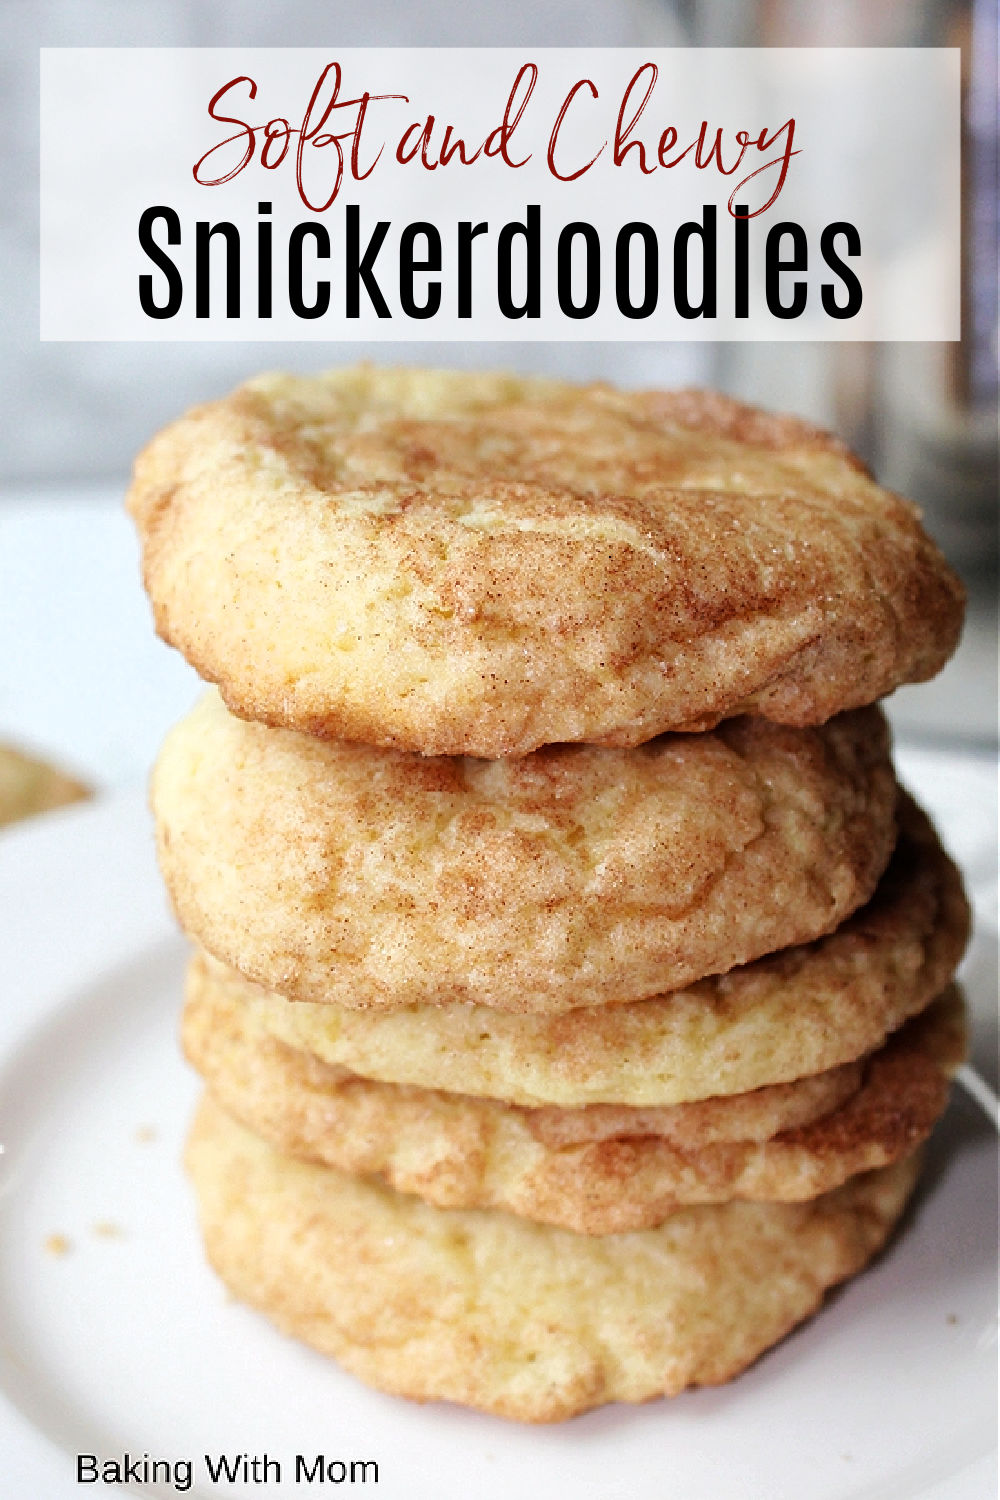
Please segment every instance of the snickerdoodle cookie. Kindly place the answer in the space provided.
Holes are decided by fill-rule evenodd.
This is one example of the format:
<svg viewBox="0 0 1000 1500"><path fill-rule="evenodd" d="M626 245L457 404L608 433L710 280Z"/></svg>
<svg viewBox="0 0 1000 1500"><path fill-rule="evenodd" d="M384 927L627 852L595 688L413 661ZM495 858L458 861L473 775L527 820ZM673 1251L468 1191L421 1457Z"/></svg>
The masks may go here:
<svg viewBox="0 0 1000 1500"><path fill-rule="evenodd" d="M167 737L151 785L161 866L181 923L207 949L248 977L291 998L359 1009L466 1003L531 1014L626 1002L670 990L831 930L870 896L894 846L897 795L884 720L876 708L854 711L815 729L796 729L744 717L700 735L670 735L631 750L585 746L548 747L516 761L434 757L328 742L239 720L212 693Z"/></svg>
<svg viewBox="0 0 1000 1500"><path fill-rule="evenodd" d="M363 1012L332 1005L294 1003L262 990L206 955L196 955L188 975L189 994L196 996L221 990L258 1011L269 1033L290 1046L367 1077L532 1105L574 1106L599 1103L652 1107L745 1092L827 1071L872 1050L945 988L959 962L968 936L969 914L958 872L943 851L929 822L907 798L901 806L901 835L893 859L873 899L833 933L814 943L792 948L680 991L625 1005L588 1007L557 1016L512 1015L470 1004L416 1006L399 1011Z"/></svg>
<svg viewBox="0 0 1000 1500"><path fill-rule="evenodd" d="M949 1077L965 1056L961 997L954 988L867 1058L812 1079L738 1096L658 1109L599 1106L535 1111L491 1100L369 1080L347 1073L272 1038L251 1009L222 994L189 1000L182 1025L186 1053L226 1112L288 1156L325 1163L349 1174L377 1176L390 1186L444 1208L496 1208L591 1235L654 1227L683 1206L731 1201L802 1201L838 1187L852 1175L885 1166L909 1154L925 1139L947 1103Z"/></svg>
<svg viewBox="0 0 1000 1500"><path fill-rule="evenodd" d="M638 744L668 730L700 730L747 711L797 726L816 723L937 672L957 643L962 611L962 588L907 502L879 487L839 441L793 418L771 416L709 392L631 392L510 376L361 367L306 377L262 375L223 400L194 410L156 437L137 460L129 504L138 526L157 627L242 716L326 736L435 754L520 755L549 742Z"/></svg>
<svg viewBox="0 0 1000 1500"><path fill-rule="evenodd" d="M287 1159L232 1122L216 1104L206 1100L195 1122L187 1153L209 1259L229 1288L288 1332L313 1345L374 1386L420 1400L446 1399L523 1421L555 1421L612 1400L634 1402L732 1378L818 1306L826 1289L860 1269L885 1242L916 1180L916 1157L853 1179L835 1191L803 1204L733 1203L683 1209L658 1228L593 1238L495 1211L441 1209L334 1169Z"/></svg>

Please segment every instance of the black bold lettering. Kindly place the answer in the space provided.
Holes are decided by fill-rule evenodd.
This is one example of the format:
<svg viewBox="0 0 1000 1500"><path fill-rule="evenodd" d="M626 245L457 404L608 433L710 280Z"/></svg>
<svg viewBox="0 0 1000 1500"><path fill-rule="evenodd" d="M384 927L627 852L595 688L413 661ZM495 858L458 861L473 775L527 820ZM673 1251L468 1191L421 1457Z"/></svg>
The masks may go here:
<svg viewBox="0 0 1000 1500"><path fill-rule="evenodd" d="M458 225L458 317L467 319L472 317L472 303L471 248L473 240L478 236L488 231L488 223L484 221L479 222L474 225L469 221L460 221Z"/></svg>
<svg viewBox="0 0 1000 1500"><path fill-rule="evenodd" d="M773 225L768 232L765 243L765 296L768 309L774 317L790 319L800 316L807 306L808 290L806 281L793 282L791 301L786 304L781 301L781 272L786 271L806 271L808 267L808 243L805 231L795 222L786 221ZM782 259L781 241L786 234L792 240L792 254L790 259Z"/></svg>
<svg viewBox="0 0 1000 1500"><path fill-rule="evenodd" d="M860 234L854 225L844 220L828 224L822 232L820 246L823 259L830 268L842 281L847 292L847 301L841 305L837 303L835 294L836 290L834 283L823 282L821 288L822 306L829 316L840 319L853 318L861 308L863 295L861 283L855 272L846 265L838 253L834 242L840 234L846 239L847 255L858 256L861 252Z"/></svg>
<svg viewBox="0 0 1000 1500"><path fill-rule="evenodd" d="M390 221L378 221L362 257L360 247L359 208L355 204L346 208L346 286L345 309L347 318L358 318L360 314L360 283L362 282L379 319L391 318L391 313L373 274L373 267L390 226Z"/></svg>
<svg viewBox="0 0 1000 1500"><path fill-rule="evenodd" d="M200 319L210 317L211 279L211 239L220 234L225 242L226 252L226 319L238 319L240 315L240 235L236 225L228 221L221 221L213 225L206 221L196 221L196 317Z"/></svg>
<svg viewBox="0 0 1000 1500"><path fill-rule="evenodd" d="M259 318L263 319L272 317L272 225L267 222L260 222L258 226L257 276L258 286L257 312ZM258 214L270 214L272 210L271 202L258 202Z"/></svg>
<svg viewBox="0 0 1000 1500"><path fill-rule="evenodd" d="M158 205L145 210L139 219L138 236L140 247L165 276L167 285L167 301L161 306L155 302L153 292L153 277L147 273L139 277L139 301L144 314L155 319L169 319L180 310L183 292L182 278L173 261L152 238L153 224L161 218L166 226L166 243L178 245L181 241L181 229L178 213L168 206Z"/></svg>
<svg viewBox="0 0 1000 1500"><path fill-rule="evenodd" d="M504 225L498 236L498 302L503 316L509 319L540 318L541 292L540 259L540 205L528 205L526 212L526 223L511 222ZM511 259L512 245L515 237L523 237L525 242L526 272L524 302L519 305L514 302L512 292Z"/></svg>
<svg viewBox="0 0 1000 1500"><path fill-rule="evenodd" d="M322 223L305 222L294 226L289 238L288 265L288 286L290 307L296 316L305 319L314 319L324 315L330 306L330 284L328 280L317 280L314 303L306 304L303 295L303 278L302 253L304 240L311 236L316 242L316 255L318 259L329 260L331 251L329 235Z"/></svg>
<svg viewBox="0 0 1000 1500"><path fill-rule="evenodd" d="M717 306L717 252L716 209L714 205L704 205L702 222L687 221L679 227L675 236L673 250L674 302L679 315L688 319L699 317L715 318ZM689 290L689 250L691 239L700 238L702 249L702 282L701 301L696 305L691 302Z"/></svg>
<svg viewBox="0 0 1000 1500"><path fill-rule="evenodd" d="M616 242L616 298L619 309L624 316L635 319L649 317L655 310L658 299L658 243L656 233L648 223L634 221L625 224L619 232ZM636 235L642 240L644 256L643 275L643 300L637 304L632 301L630 272L631 264L630 243Z"/></svg>
<svg viewBox="0 0 1000 1500"><path fill-rule="evenodd" d="M559 235L557 245L557 295L559 306L564 315L574 319L584 319L593 315L600 303L600 237L593 225L582 221L575 221L565 225ZM573 301L573 241L579 237L583 241L585 264L584 300L578 304Z"/></svg>
<svg viewBox="0 0 1000 1500"><path fill-rule="evenodd" d="M749 314L749 210L747 205L737 204L734 209L734 311L736 318L747 318Z"/></svg>
<svg viewBox="0 0 1000 1500"><path fill-rule="evenodd" d="M401 307L408 317L419 319L431 318L438 310L441 303L441 281L428 282L426 300L421 304L416 302L414 295L414 271L441 271L442 250L440 234L435 226L428 222L415 222L406 226L400 237L400 251L399 282ZM421 261L414 258L414 241L422 235L427 241L427 257Z"/></svg>

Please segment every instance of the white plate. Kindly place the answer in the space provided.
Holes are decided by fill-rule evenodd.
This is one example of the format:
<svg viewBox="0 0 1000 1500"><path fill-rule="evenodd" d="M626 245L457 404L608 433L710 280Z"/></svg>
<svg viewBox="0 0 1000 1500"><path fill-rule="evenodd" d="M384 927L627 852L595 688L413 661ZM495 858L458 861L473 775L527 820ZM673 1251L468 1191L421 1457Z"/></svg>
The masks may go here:
<svg viewBox="0 0 1000 1500"><path fill-rule="evenodd" d="M996 1141L981 1113L959 1096L933 1144L926 1182L894 1246L866 1274L829 1299L827 1307L732 1385L638 1408L610 1407L554 1428L523 1428L443 1405L420 1407L373 1393L228 1298L203 1261L179 1151L198 1086L178 1058L175 1035L184 949L164 909L141 798L128 798L59 814L0 839L0 970L7 999L0 1020L0 1472L0 1494L13 1500L77 1500L89 1494L177 1494L173 1484L114 1486L77 1484L77 1454L194 1463L193 1496L329 1493L341 1472L336 1466L327 1482L294 1484L295 1459L378 1462L378 1493L396 1500L484 1500L571 1495L616 1500L978 1500L995 1492L996 1330ZM214 1485L206 1475L205 1454L277 1459L281 1483Z"/></svg>

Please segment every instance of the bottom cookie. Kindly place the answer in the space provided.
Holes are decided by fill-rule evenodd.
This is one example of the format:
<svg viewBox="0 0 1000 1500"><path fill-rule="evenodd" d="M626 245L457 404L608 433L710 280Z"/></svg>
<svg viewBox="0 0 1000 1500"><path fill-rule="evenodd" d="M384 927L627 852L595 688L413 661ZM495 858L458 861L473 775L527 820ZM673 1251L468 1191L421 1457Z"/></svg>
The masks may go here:
<svg viewBox="0 0 1000 1500"><path fill-rule="evenodd" d="M555 1421L612 1401L636 1402L730 1379L817 1308L828 1288L859 1270L885 1242L917 1180L918 1157L854 1178L835 1191L803 1204L733 1203L685 1209L656 1229L596 1237L533 1223L499 1211L443 1210L327 1167L288 1160L234 1122L208 1097L199 1110L188 1144L187 1163L195 1184L208 1258L231 1290L290 1333L337 1359L346 1369L380 1389L419 1400L444 1399L523 1421Z"/></svg>

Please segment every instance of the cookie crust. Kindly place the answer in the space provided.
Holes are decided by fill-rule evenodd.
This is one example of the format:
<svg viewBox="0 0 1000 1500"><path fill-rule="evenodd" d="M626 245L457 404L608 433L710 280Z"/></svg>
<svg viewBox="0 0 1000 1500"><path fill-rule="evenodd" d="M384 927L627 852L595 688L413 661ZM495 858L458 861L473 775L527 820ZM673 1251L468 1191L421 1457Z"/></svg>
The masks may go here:
<svg viewBox="0 0 1000 1500"><path fill-rule="evenodd" d="M138 527L156 626L242 716L315 734L435 754L519 756L547 743L638 744L668 730L702 730L729 716L752 712L788 724L813 724L936 673L957 644L963 605L962 587L920 525L916 508L878 486L836 439L793 418L769 415L710 392L633 392L500 375L360 367L309 377L263 376L166 428L138 458L128 503Z"/></svg>
<svg viewBox="0 0 1000 1500"><path fill-rule="evenodd" d="M829 931L870 897L894 846L897 793L884 720L877 709L855 711L817 729L797 730L754 719L735 720L699 736L668 736L631 751L585 746L547 748L515 761L434 758L327 742L240 721L211 694L167 738L151 783L161 867L182 926L211 952L252 980L294 999L361 1009L460 1003L537 1015L632 1001L670 990Z"/></svg>
<svg viewBox="0 0 1000 1500"><path fill-rule="evenodd" d="M589 1007L558 1016L515 1016L473 1005L411 1007L399 1012L366 1013L329 1005L294 1004L261 989L206 955L197 955L188 976L189 989L223 986L260 1011L270 1033L289 1045L364 1076L502 1099L518 1104L574 1106L597 1103L658 1106L735 1094L825 1071L878 1048L887 1036L944 990L962 957L969 933L969 909L958 872L941 847L929 820L907 799L901 807L901 836L892 861L873 899L831 935L676 992L623 1006Z"/></svg>
<svg viewBox="0 0 1000 1500"><path fill-rule="evenodd" d="M785 1086L767 1110L772 1090L662 1109L591 1108L533 1111L495 1101L367 1080L333 1067L273 1039L249 1009L223 999L188 1001L183 1022L185 1052L225 1111L284 1154L378 1180L443 1208L494 1208L588 1234L601 1235L654 1227L685 1206L735 1200L797 1202L829 1192L859 1172L880 1168L908 1155L925 1140L947 1103L948 1079L966 1055L962 1000L954 987L860 1064ZM757 1126L758 1139L725 1134Z"/></svg>
<svg viewBox="0 0 1000 1500"><path fill-rule="evenodd" d="M917 1158L854 1179L835 1192L805 1204L732 1204L686 1209L657 1229L603 1237L582 1236L498 1212L442 1210L325 1167L291 1161L260 1142L206 1100L195 1122L187 1150L209 1260L233 1294L265 1313L281 1329L325 1352L370 1385L418 1400L445 1399L525 1422L552 1422L612 1401L637 1402L731 1379L820 1305L827 1288L859 1270L886 1241L916 1181Z"/></svg>

